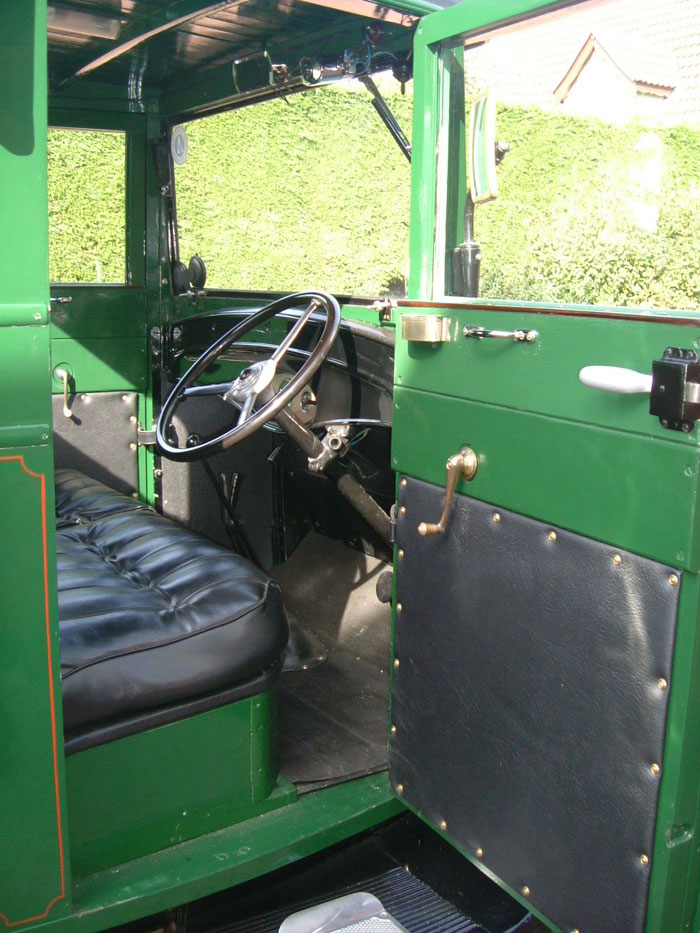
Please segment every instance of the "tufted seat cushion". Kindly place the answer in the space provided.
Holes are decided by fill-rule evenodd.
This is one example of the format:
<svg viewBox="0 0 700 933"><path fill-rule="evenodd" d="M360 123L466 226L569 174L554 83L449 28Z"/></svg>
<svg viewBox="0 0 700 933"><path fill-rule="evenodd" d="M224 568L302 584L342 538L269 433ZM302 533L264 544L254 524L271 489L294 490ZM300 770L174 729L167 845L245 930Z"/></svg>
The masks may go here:
<svg viewBox="0 0 700 933"><path fill-rule="evenodd" d="M55 474L55 495L57 524L61 525L79 522L88 522L117 512L130 511L155 511L146 504L114 490L74 469L58 469Z"/></svg>
<svg viewBox="0 0 700 933"><path fill-rule="evenodd" d="M58 592L64 720L66 733L100 722L110 721L226 690L278 665L288 639L288 626L278 587L268 576L245 559L186 530L126 496L70 471L57 471L58 530L57 535Z"/></svg>

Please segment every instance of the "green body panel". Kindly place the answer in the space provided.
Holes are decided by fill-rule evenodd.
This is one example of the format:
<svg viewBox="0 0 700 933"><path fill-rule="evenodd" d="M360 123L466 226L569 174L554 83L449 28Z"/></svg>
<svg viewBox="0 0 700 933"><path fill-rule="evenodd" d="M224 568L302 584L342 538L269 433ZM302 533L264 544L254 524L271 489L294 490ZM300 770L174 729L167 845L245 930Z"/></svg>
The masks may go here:
<svg viewBox="0 0 700 933"><path fill-rule="evenodd" d="M69 303L55 303L51 313L51 338L108 338L145 337L147 330L146 307L146 293L144 287L89 285L52 285L52 296L71 299Z"/></svg>
<svg viewBox="0 0 700 933"><path fill-rule="evenodd" d="M605 309L581 308L581 317L558 315L531 307L513 311L481 305L477 310L462 308L426 309L450 319L451 342L439 345L397 342L395 378L399 385L482 402L518 411L528 411L654 437L689 448L697 446L697 428L688 434L663 429L657 418L649 415L649 399L647 394L625 395L594 390L579 383L578 375L583 366L600 365L625 367L651 375L652 361L660 359L668 345L692 349L700 347L700 315L687 316L687 326L674 325L652 312L630 311L626 316L618 309L621 319L609 317ZM508 331L535 330L538 336L533 343L469 338L462 335L465 326ZM399 308L399 315L422 313L422 308Z"/></svg>
<svg viewBox="0 0 700 933"><path fill-rule="evenodd" d="M40 433L35 442L47 444L51 421L51 412L47 404L46 391L49 373L48 362L48 326L36 326L6 326L1 328L2 346L3 382L6 381L7 391L3 391L0 421L3 430L11 429L17 426L37 425ZM6 441L0 442L3 447L13 446Z"/></svg>
<svg viewBox="0 0 700 933"><path fill-rule="evenodd" d="M114 870L107 870L76 881L73 890L73 914L64 920L43 925L44 929L90 933L132 920L227 888L289 864L364 831L400 813L404 808L396 799L385 774L378 774L300 797L293 804L132 861Z"/></svg>
<svg viewBox="0 0 700 933"><path fill-rule="evenodd" d="M51 340L51 356L52 372L57 368L67 368L71 378L70 389L75 392L113 391L123 389L144 392L148 384L148 352L145 338L100 338L75 340L63 338ZM54 379L53 392L62 391L62 384Z"/></svg>
<svg viewBox="0 0 700 933"><path fill-rule="evenodd" d="M287 804L296 798L294 786L284 783L276 787L276 695L267 693L78 753L66 758L69 834L74 876L83 876L216 830L264 811Z"/></svg>
<svg viewBox="0 0 700 933"><path fill-rule="evenodd" d="M58 918L70 909L70 866L66 838L60 685L58 679L58 661L52 495L53 481L49 371L47 202L46 195L46 18L44 2L28 2L6 6L0 24L0 176L3 180L2 210L5 233L0 261L0 356L2 378L0 414L0 472L3 495L0 573L3 582L0 598L0 725L3 737L3 758L0 773L0 929L12 929L47 917Z"/></svg>
<svg viewBox="0 0 700 933"><path fill-rule="evenodd" d="M65 842L65 810L62 792L63 770L60 685L55 677L59 658L57 633L52 620L56 597L50 568L55 564L52 511L46 511L46 498L51 496L50 446L0 451L0 481L3 491L3 532L0 550L0 575L5 583L0 590L0 618L4 621L21 619L21 624L0 626L0 718L4 739L3 766L0 772L0 799L2 803L0 826L0 921L7 929L21 922L60 914L68 893L68 852ZM22 587L5 585L14 578L22 579Z"/></svg>
<svg viewBox="0 0 700 933"><path fill-rule="evenodd" d="M467 444L475 450L481 462L477 474L468 487L469 495L678 567L698 567L694 498L697 490L699 460L698 450L686 450L681 445L618 433L600 428L399 387L395 390L394 466L402 472L444 486L446 459ZM420 516L415 521L437 521L439 516Z"/></svg>

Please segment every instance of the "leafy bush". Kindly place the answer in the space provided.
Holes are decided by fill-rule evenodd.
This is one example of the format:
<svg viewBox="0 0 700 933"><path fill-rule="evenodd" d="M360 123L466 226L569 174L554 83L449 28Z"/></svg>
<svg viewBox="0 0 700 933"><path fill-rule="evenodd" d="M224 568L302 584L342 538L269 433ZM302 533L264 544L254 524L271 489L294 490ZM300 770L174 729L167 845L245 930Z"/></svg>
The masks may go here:
<svg viewBox="0 0 700 933"><path fill-rule="evenodd" d="M50 281L123 283L126 279L125 240L125 134L61 129L48 131L48 148Z"/></svg>
<svg viewBox="0 0 700 933"><path fill-rule="evenodd" d="M375 113L365 88L350 92L330 86L308 94L299 94L192 123L187 128L190 144L188 161L176 174L181 253L186 259L196 251L206 258L210 286L287 291L317 287L343 294L372 295L388 291L392 282L403 282L407 266L410 166ZM410 133L410 100L393 94L390 103L405 130Z"/></svg>
<svg viewBox="0 0 700 933"><path fill-rule="evenodd" d="M408 256L409 166L372 109L367 94L329 87L189 124L190 158L176 173L182 258L197 252L207 261L210 286L283 291L316 286L340 293L373 295L403 290ZM476 208L475 235L482 248L482 296L505 299L678 308L700 307L700 177L700 133L683 127L652 130L636 122L622 126L514 106L498 110L498 137L511 143L511 151L498 169L499 199ZM120 135L60 131L49 139L51 276L66 281L124 281L124 140ZM411 98L390 93L389 101L406 133L411 127Z"/></svg>
<svg viewBox="0 0 700 933"><path fill-rule="evenodd" d="M499 199L476 209L476 238L482 246L482 296L550 302L678 308L694 308L700 306L700 273L696 259L700 241L700 179L696 178L700 157L700 134L683 127L660 130L633 123L623 126L547 113L534 108L502 107L498 114L498 136L509 141L512 149L499 169Z"/></svg>

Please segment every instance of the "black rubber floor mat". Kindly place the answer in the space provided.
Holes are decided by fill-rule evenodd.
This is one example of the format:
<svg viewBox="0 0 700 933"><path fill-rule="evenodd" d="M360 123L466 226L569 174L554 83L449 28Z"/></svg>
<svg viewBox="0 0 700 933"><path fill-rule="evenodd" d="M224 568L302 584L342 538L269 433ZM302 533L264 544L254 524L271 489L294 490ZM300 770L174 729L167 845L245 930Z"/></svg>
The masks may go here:
<svg viewBox="0 0 700 933"><path fill-rule="evenodd" d="M385 768L387 759L388 685L386 672L373 663L342 649L334 649L323 664L310 670L284 673L280 685L279 720L280 761L284 776L296 783L300 792L316 789L338 781Z"/></svg>
<svg viewBox="0 0 700 933"><path fill-rule="evenodd" d="M363 890L375 895L381 902L385 909L411 933L478 933L484 929L467 917L403 868L398 867L340 892L329 894L328 899L357 890ZM277 933L282 922L289 914L319 902L316 898L307 902L301 902L293 907L280 909L224 927L219 927L216 933Z"/></svg>
<svg viewBox="0 0 700 933"><path fill-rule="evenodd" d="M375 592L376 578L387 566L380 561L346 547L341 543L311 532L285 566L273 569L272 574L280 583L287 612L306 632L310 632L327 650L327 659L316 667L283 672L280 682L279 719L280 773L297 785L300 794L387 768L390 642L390 606L378 602Z"/></svg>

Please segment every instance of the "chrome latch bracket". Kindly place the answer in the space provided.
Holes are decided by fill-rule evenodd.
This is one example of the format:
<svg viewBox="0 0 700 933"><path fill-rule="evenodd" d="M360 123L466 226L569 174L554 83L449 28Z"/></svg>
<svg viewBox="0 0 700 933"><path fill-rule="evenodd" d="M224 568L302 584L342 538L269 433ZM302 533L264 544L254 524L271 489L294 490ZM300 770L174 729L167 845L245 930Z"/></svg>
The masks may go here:
<svg viewBox="0 0 700 933"><path fill-rule="evenodd" d="M480 339L484 338L509 339L519 343L534 343L537 339L539 335L536 330L530 330L518 329L510 331L496 330L487 329L480 326L465 326L463 329L463 336L469 338L475 338Z"/></svg>

